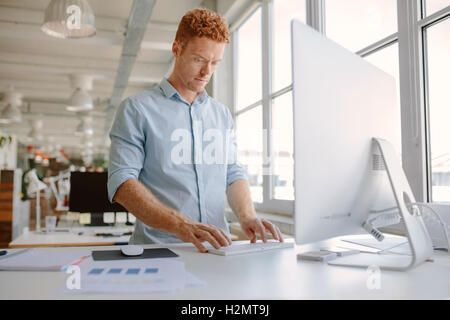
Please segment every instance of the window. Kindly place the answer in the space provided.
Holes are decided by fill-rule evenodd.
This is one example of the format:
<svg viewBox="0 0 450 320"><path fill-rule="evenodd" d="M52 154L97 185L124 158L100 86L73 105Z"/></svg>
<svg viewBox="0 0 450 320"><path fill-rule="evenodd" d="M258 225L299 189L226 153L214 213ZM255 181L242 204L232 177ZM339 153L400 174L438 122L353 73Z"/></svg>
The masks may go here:
<svg viewBox="0 0 450 320"><path fill-rule="evenodd" d="M261 26L261 10L259 7L238 30L234 34L234 43L236 50L236 55L235 68L237 71L235 87L236 89L235 115L236 119L236 140L238 148L238 158L240 163L247 169L252 200L259 203L263 202L263 156L263 151L262 108L261 103L262 95ZM241 112L237 117L236 112ZM259 102L259 105L253 105Z"/></svg>
<svg viewBox="0 0 450 320"><path fill-rule="evenodd" d="M294 200L293 169L294 165L293 154L293 135L292 90L272 100L272 119L273 155L273 177L272 182L273 198L283 200Z"/></svg>
<svg viewBox="0 0 450 320"><path fill-rule="evenodd" d="M424 2L424 6L425 16L427 16L431 15L444 8L450 6L450 0L425 0Z"/></svg>
<svg viewBox="0 0 450 320"><path fill-rule="evenodd" d="M261 203L263 200L263 192L262 188L263 182L263 156L263 141L262 118L262 107L259 105L241 114L240 116L236 118L236 141L238 148L238 158L240 163L244 165L247 170L252 200Z"/></svg>
<svg viewBox="0 0 450 320"><path fill-rule="evenodd" d="M291 0L275 0L273 3L273 86L273 91L279 90L291 85L292 81L291 68L291 20L296 19L306 24L306 9L305 1Z"/></svg>
<svg viewBox="0 0 450 320"><path fill-rule="evenodd" d="M450 81L450 42L448 41L450 34L450 19L447 18L424 29L424 43L426 51L427 71L427 100L428 104L430 144L431 157L432 185L432 201L450 201L450 146L449 142L450 134L450 111L449 107L450 93L448 85Z"/></svg>
<svg viewBox="0 0 450 320"><path fill-rule="evenodd" d="M258 9L238 31L237 36L238 40L237 53L237 68L239 72L237 72L237 83L236 112L251 104L262 99L262 86L261 37L261 9Z"/></svg>
<svg viewBox="0 0 450 320"><path fill-rule="evenodd" d="M327 37L337 42L351 51L356 52L392 34L397 32L397 5L395 0L326 0L326 8L325 12L326 16L326 33Z"/></svg>
<svg viewBox="0 0 450 320"><path fill-rule="evenodd" d="M258 130L258 133L237 134L240 159L248 167L252 194L257 209L267 211L293 213L293 150L292 89L290 43L290 20L294 18L311 25L334 41L359 55L396 79L399 109L402 113L402 140L393 142L397 150L402 153L405 171L417 201L450 201L450 124L450 113L448 109L450 73L450 42L450 0L417 0L407 2L403 0L322 0L319 5L313 0L274 0L259 2L258 6L234 33L233 49L235 78L235 93L234 115L238 132Z"/></svg>
<svg viewBox="0 0 450 320"><path fill-rule="evenodd" d="M260 210L292 213L294 196L293 187L293 131L292 114L291 41L290 32L292 19L296 19L306 23L306 0L275 0L270 2L262 2L257 8L234 33L235 79L236 96L234 111L238 149L239 161L247 167L251 192L256 208Z"/></svg>
<svg viewBox="0 0 450 320"><path fill-rule="evenodd" d="M306 5L305 1L292 0L275 0L269 13L273 20L273 28L270 32L273 39L272 75L270 91L271 95L270 111L269 115L271 124L272 165L270 195L270 199L287 200L294 201L293 176L293 132L292 109L292 87L291 52L291 20L296 19L306 24Z"/></svg>

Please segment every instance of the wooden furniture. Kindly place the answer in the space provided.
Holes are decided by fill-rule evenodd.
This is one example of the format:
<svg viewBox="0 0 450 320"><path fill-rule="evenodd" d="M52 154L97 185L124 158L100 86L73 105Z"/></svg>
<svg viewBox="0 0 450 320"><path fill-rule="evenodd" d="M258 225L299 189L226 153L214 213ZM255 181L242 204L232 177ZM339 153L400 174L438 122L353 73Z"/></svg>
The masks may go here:
<svg viewBox="0 0 450 320"><path fill-rule="evenodd" d="M14 170L1 170L0 175L0 247L7 247L12 238L13 213L14 191Z"/></svg>
<svg viewBox="0 0 450 320"><path fill-rule="evenodd" d="M21 169L16 169L14 170L1 170L0 173L0 248L8 247L9 243L21 234L24 227L28 226L29 216L29 201L21 201L22 171Z"/></svg>

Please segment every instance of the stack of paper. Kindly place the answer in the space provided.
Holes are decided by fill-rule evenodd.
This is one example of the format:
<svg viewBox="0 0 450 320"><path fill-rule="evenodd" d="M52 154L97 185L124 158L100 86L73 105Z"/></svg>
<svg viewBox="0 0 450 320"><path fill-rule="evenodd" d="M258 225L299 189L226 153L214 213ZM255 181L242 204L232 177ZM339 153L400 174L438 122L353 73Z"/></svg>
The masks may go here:
<svg viewBox="0 0 450 320"><path fill-rule="evenodd" d="M62 291L66 293L132 293L155 292L170 292L182 290L186 287L206 285L197 279L191 274L185 271L184 262L172 259L145 259L131 260L109 261L94 261L90 258L79 265L80 275L79 282L79 286L73 285L66 285Z"/></svg>
<svg viewBox="0 0 450 320"><path fill-rule="evenodd" d="M66 285L61 291L65 293L127 293L170 292L182 290L186 287L206 285L204 283L185 271L184 262L172 258L162 259L146 259L130 260L108 261L94 261L90 258L79 265L80 277L78 286L72 284Z"/></svg>

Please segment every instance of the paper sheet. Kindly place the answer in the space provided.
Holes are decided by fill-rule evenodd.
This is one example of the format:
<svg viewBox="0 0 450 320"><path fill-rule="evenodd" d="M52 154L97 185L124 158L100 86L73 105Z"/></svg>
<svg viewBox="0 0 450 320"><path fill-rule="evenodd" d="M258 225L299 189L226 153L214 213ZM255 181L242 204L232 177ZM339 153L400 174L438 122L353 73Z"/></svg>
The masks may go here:
<svg viewBox="0 0 450 320"><path fill-rule="evenodd" d="M86 250L78 251L70 250L66 250L58 248L33 248L31 249L25 249L17 253L13 252L7 254L0 259L0 270L21 271L60 271L70 264L78 260L83 257L90 255L90 251Z"/></svg>
<svg viewBox="0 0 450 320"><path fill-rule="evenodd" d="M186 287L202 286L207 285L185 270L184 262L172 259L157 259L110 261L94 261L90 258L79 265L80 269L80 284L79 288L74 287L70 288L66 285L61 289L61 293L71 293L75 294L86 293L138 293L161 292L171 292L183 290Z"/></svg>
<svg viewBox="0 0 450 320"><path fill-rule="evenodd" d="M411 252L408 241L405 237L387 237L381 242L371 237L364 237L366 238L354 239L346 239L341 241L343 241L359 245L381 250L385 250L386 252L402 254L411 254Z"/></svg>

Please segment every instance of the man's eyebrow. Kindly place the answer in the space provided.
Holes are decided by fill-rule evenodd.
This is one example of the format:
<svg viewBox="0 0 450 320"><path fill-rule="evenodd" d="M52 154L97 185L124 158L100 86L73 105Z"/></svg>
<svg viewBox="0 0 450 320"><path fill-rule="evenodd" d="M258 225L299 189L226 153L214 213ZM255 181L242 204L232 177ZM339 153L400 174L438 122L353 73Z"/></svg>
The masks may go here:
<svg viewBox="0 0 450 320"><path fill-rule="evenodd" d="M194 53L191 55L202 58L204 60L209 60L207 59L201 55L199 54Z"/></svg>
<svg viewBox="0 0 450 320"><path fill-rule="evenodd" d="M193 53L192 55L200 58L204 60L208 61L210 60L206 58L199 54ZM217 59L219 60L215 60L212 62L219 62L223 59Z"/></svg>

